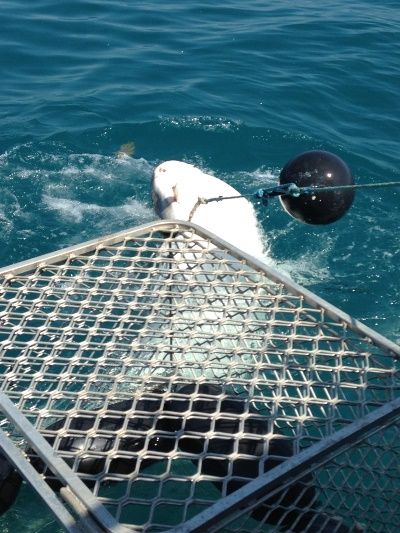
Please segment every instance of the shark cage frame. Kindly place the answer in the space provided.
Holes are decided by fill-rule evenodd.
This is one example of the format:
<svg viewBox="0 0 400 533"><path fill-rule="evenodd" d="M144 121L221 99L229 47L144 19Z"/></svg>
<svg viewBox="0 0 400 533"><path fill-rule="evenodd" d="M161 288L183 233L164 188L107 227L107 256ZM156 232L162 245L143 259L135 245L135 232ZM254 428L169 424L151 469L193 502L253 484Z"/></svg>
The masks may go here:
<svg viewBox="0 0 400 533"><path fill-rule="evenodd" d="M159 221L0 269L0 329L1 415L0 444L3 457L43 499L67 531L154 532L222 531L227 532L302 531L317 532L396 531L400 520L399 347L279 273L199 227L189 223Z"/></svg>

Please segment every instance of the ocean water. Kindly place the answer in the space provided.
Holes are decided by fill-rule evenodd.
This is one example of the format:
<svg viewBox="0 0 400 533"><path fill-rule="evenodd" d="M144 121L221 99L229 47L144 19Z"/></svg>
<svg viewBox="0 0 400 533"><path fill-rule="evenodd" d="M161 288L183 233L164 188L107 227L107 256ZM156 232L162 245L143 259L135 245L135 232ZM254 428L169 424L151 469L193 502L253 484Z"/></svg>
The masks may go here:
<svg viewBox="0 0 400 533"><path fill-rule="evenodd" d="M228 0L222 3L206 0L131 2L127 1L72 0L68 2L3 0L0 5L1 29L0 42L0 267L155 219L149 190L153 166L167 159L184 160L218 176L246 194L277 183L280 170L289 159L306 150L321 149L336 153L350 165L358 184L400 180L399 160L400 146L400 9L397 1L354 0L294 1ZM294 279L395 342L400 342L399 188L358 191L354 205L344 218L330 226L308 226L291 219L275 200L256 207L270 260ZM0 520L0 531L55 532L54 521L25 490L15 507ZM135 143L134 157L117 158L115 154L123 143Z"/></svg>

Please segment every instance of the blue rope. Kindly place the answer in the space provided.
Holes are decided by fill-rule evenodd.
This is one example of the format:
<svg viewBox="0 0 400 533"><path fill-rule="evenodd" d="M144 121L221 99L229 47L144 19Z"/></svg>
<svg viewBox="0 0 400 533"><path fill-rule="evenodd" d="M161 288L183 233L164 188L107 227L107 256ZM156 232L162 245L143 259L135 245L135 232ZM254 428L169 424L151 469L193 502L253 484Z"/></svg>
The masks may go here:
<svg viewBox="0 0 400 533"><path fill-rule="evenodd" d="M306 195L315 194L319 192L326 192L338 190L349 189L381 188L384 187L400 187L400 181L396 181L392 182L387 182L367 184L358 184L315 187L317 186L299 187L294 183L290 183L269 188L257 190L255 194L228 196L221 196L210 198L203 198L199 199L198 204L206 204L212 202L218 202L224 200L236 199L256 196L258 198L263 199L267 199L272 197L285 195L287 196L298 197L302 195Z"/></svg>
<svg viewBox="0 0 400 533"><path fill-rule="evenodd" d="M326 192L338 190L353 189L375 188L388 187L400 187L400 181L396 181L394 182L387 182L367 184L338 185L336 186L325 186L317 187L319 186L299 187L293 183L282 185L269 189L261 189L256 192L256 196L259 198L266 198L281 195L287 195L295 197L298 197L305 194L314 194L320 192Z"/></svg>

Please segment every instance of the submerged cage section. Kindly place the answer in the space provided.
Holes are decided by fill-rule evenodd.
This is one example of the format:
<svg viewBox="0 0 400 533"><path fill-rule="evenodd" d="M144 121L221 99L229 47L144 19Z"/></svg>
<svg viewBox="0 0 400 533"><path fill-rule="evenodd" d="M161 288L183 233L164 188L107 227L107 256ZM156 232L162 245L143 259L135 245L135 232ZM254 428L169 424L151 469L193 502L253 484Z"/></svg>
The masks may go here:
<svg viewBox="0 0 400 533"><path fill-rule="evenodd" d="M191 223L157 222L14 265L0 270L0 427L1 465L9 465L14 477L21 475L40 494L67 530L158 532L221 531L228 532L307 531L311 532L396 531L400 520L400 440L398 416L400 410L399 347L265 265Z"/></svg>

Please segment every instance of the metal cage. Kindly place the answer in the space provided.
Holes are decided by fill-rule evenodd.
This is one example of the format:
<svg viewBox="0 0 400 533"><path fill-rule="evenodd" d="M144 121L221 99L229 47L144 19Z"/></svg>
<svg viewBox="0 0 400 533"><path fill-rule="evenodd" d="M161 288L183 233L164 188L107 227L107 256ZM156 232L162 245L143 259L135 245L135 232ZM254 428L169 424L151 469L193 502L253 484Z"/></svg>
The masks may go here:
<svg viewBox="0 0 400 533"><path fill-rule="evenodd" d="M1 420L0 443L4 456L39 493L68 531L158 532L222 531L226 532L303 531L315 532L396 531L400 520L399 423L399 347L274 270L191 223L157 222L0 269L0 318Z"/></svg>

